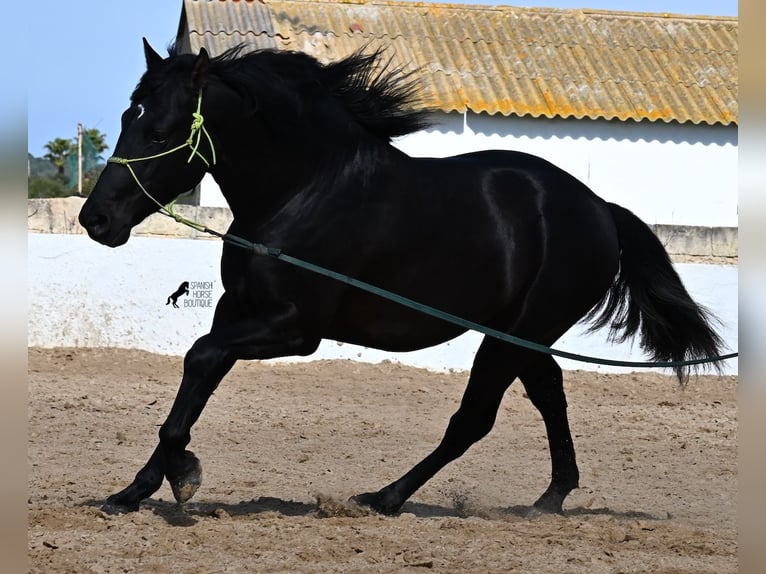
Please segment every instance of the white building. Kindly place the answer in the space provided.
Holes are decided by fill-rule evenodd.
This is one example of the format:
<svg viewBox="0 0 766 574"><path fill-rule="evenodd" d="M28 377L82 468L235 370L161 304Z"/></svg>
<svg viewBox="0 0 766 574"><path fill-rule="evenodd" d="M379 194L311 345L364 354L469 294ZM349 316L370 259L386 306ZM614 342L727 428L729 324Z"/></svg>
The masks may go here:
<svg viewBox="0 0 766 574"><path fill-rule="evenodd" d="M306 51L324 62L340 58L362 47L386 46L394 64L405 71L417 69L426 106L438 110L434 128L402 138L395 144L412 156L443 156L487 148L514 149L543 156L587 183L598 195L631 209L650 224L737 227L738 19L599 11L394 2L320 0L311 2L299 0L254 2L185 0L177 40L181 50L195 52L204 45L213 55L242 42L254 47ZM212 178L205 179L200 192L201 205L225 205Z"/></svg>

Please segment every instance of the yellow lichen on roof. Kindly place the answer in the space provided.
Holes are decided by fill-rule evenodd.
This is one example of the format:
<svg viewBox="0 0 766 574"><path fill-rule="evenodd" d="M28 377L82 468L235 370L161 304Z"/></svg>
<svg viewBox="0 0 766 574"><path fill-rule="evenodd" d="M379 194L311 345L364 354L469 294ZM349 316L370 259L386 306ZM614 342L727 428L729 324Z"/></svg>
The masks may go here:
<svg viewBox="0 0 766 574"><path fill-rule="evenodd" d="M193 52L204 46L215 54L244 41L254 47L306 51L324 62L340 58L360 48L385 46L395 65L405 70L418 69L424 105L446 111L466 111L534 116L676 121L727 125L738 121L738 20L734 18L600 11L359 0L247 0L185 0L180 34Z"/></svg>

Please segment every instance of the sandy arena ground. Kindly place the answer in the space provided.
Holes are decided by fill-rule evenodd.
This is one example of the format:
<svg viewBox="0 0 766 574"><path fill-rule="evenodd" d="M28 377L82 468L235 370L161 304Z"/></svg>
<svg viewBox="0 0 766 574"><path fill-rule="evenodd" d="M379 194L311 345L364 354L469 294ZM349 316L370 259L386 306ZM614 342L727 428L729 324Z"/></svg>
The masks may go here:
<svg viewBox="0 0 766 574"><path fill-rule="evenodd" d="M566 372L570 419L581 472L581 486L565 502L566 515L526 519L524 515L549 481L549 457L542 421L516 382L509 390L492 433L433 479L394 518L371 515L344 503L351 494L380 488L410 468L437 443L462 394L466 373L440 374L387 363L372 365L335 361L289 365L239 364L222 383L193 432L191 449L202 459L204 483L191 503L177 507L167 484L136 513L112 517L99 510L105 497L127 485L147 459L180 380L181 359L123 350L29 349L29 550L31 573L416 572L633 573L729 573L737 571L737 377L699 377L681 391L673 378L655 374L615 375Z"/></svg>

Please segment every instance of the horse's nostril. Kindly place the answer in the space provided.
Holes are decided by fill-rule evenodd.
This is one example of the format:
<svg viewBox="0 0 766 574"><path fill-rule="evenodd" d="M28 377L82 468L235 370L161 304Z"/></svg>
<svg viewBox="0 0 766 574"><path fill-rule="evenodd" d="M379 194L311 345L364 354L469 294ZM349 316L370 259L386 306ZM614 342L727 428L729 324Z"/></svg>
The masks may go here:
<svg viewBox="0 0 766 574"><path fill-rule="evenodd" d="M93 226L96 227L108 226L109 222L109 218L106 215L98 214L94 216L92 223Z"/></svg>
<svg viewBox="0 0 766 574"><path fill-rule="evenodd" d="M108 216L103 214L92 214L84 218L81 218L81 224L88 232L93 237L100 236L107 232L109 228L110 220Z"/></svg>

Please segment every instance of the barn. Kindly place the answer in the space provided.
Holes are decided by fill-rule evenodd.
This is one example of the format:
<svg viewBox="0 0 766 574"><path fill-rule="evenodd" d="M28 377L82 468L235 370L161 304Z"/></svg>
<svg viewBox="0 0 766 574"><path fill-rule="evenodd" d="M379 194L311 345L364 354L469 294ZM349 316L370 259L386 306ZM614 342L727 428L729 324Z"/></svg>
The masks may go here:
<svg viewBox="0 0 766 574"><path fill-rule="evenodd" d="M384 47L392 65L418 74L423 106L435 110L433 127L397 140L395 145L412 156L443 156L481 149L516 149L542 156L575 175L605 199L622 204L667 235L700 236L720 255L736 256L738 115L737 86L738 23L737 18L601 11L421 3L381 0L184 0L176 43L182 52L197 52L203 45L214 55L242 42L249 47L304 51L327 63L357 50ZM224 206L224 201L212 178L207 178L198 192L199 205Z"/></svg>

